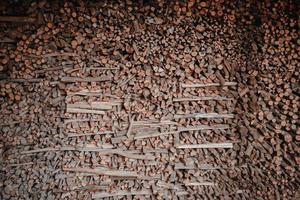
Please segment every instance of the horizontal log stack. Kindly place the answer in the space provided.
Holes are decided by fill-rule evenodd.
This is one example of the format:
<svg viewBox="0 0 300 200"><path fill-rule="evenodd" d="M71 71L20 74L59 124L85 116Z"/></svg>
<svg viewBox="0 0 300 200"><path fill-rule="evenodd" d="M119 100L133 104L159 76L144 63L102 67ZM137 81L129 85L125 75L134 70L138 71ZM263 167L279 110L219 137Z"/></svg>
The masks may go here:
<svg viewBox="0 0 300 200"><path fill-rule="evenodd" d="M25 17L8 15L10 9L0 11L6 15L0 16L1 26L8 28L0 34L0 100L1 104L0 123L1 181L1 199L188 199L296 199L299 194L299 99L299 20L295 17L299 11L288 3L221 1L159 1L152 2L81 2L33 2ZM9 28L8 22L15 22L16 27Z"/></svg>

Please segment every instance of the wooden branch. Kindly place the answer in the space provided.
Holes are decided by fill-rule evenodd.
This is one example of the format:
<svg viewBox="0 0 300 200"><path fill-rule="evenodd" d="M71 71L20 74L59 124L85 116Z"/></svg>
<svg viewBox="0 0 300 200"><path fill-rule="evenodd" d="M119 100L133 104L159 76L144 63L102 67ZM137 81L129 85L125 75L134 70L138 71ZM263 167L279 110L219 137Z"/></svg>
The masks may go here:
<svg viewBox="0 0 300 200"><path fill-rule="evenodd" d="M183 88L201 88L206 87L221 86L235 86L238 84L235 82L226 82L222 85L219 83L214 83L198 84L183 84L185 83L181 84L182 89Z"/></svg>
<svg viewBox="0 0 300 200"><path fill-rule="evenodd" d="M45 163L44 161L39 161L41 162L32 162L22 163L8 164L5 166L12 167L25 166L29 165L33 165Z"/></svg>
<svg viewBox="0 0 300 200"><path fill-rule="evenodd" d="M211 182L189 182L185 183L185 186L215 186L215 183Z"/></svg>
<svg viewBox="0 0 300 200"><path fill-rule="evenodd" d="M153 137L157 137L167 135L179 133L178 131L173 131L169 132L159 132L147 134L140 134L135 136L134 138L135 140L139 139L143 139Z"/></svg>
<svg viewBox="0 0 300 200"><path fill-rule="evenodd" d="M99 77L87 77L83 78L77 77L63 77L61 78L61 82L71 83L76 82L100 82L107 81L111 80L111 77L109 76L103 76Z"/></svg>
<svg viewBox="0 0 300 200"><path fill-rule="evenodd" d="M84 147L80 148L77 148L73 150L79 151L96 152L100 154L101 155L107 155L114 154L118 155L132 159L147 160L154 160L155 158L154 156L148 155L135 154L119 149L103 149L95 147L96 148L90 147Z"/></svg>
<svg viewBox="0 0 300 200"><path fill-rule="evenodd" d="M67 104L67 109L70 108L84 109L99 110L111 110L113 106L121 105L121 102L116 102L113 101L109 102L93 102L89 103L85 102L77 102L73 104Z"/></svg>
<svg viewBox="0 0 300 200"><path fill-rule="evenodd" d="M91 174L107 176L114 177L128 178L150 180L156 179L156 177L152 177L140 175L138 174L134 171L125 171L119 170L103 169L84 168L77 167L71 168L63 167L63 171L73 172L80 173L87 173Z"/></svg>
<svg viewBox="0 0 300 200"><path fill-rule="evenodd" d="M173 101L174 102L192 101L205 101L210 100L225 101L230 101L234 99L232 98L230 98L218 96L202 96L204 97L200 97L186 98L174 98Z"/></svg>
<svg viewBox="0 0 300 200"><path fill-rule="evenodd" d="M211 113L194 113L192 114L178 115L174 115L174 119L187 118L206 118L210 119L212 118L216 119L223 118L234 118L234 115L232 114L227 114Z"/></svg>
<svg viewBox="0 0 300 200"><path fill-rule="evenodd" d="M34 83L43 81L45 79L39 78L34 78L30 79L8 79L2 80L0 81L9 82L24 83Z"/></svg>
<svg viewBox="0 0 300 200"><path fill-rule="evenodd" d="M105 131L101 132L87 133L67 133L67 137L69 138L74 137L89 136L97 135L101 135L114 134L114 132L110 131Z"/></svg>
<svg viewBox="0 0 300 200"><path fill-rule="evenodd" d="M129 119L130 123L126 134L128 138L130 137L133 125L134 119L134 117L131 118L129 114Z"/></svg>
<svg viewBox="0 0 300 200"><path fill-rule="evenodd" d="M31 57L38 58L45 58L54 57L65 56L69 56L73 57L78 56L77 54L68 52L53 52L55 53L51 53L40 55L36 55L32 54L28 55Z"/></svg>
<svg viewBox="0 0 300 200"><path fill-rule="evenodd" d="M190 144L178 145L177 148L182 149L200 149L217 148L233 148L233 143L208 143L206 144Z"/></svg>
<svg viewBox="0 0 300 200"><path fill-rule="evenodd" d="M92 114L97 114L104 115L105 113L104 111L100 110L85 109L75 108L68 108L67 106L66 112L69 113L77 113Z"/></svg>
<svg viewBox="0 0 300 200"><path fill-rule="evenodd" d="M65 119L64 122L65 123L80 122L92 122L103 121L103 119L99 119L87 118L74 118L70 119Z"/></svg>
<svg viewBox="0 0 300 200"><path fill-rule="evenodd" d="M61 149L57 148L47 147L49 148L44 148L32 150L24 151L20 153L23 154L27 154L38 153L45 152L54 151L58 151Z"/></svg>
<svg viewBox="0 0 300 200"><path fill-rule="evenodd" d="M97 192L93 194L92 195L92 199L105 198L112 197L123 196L127 196L131 195L129 196L146 195L152 195L152 194L151 190L147 189L142 189L144 190L136 191L126 191L120 190L112 193L104 192Z"/></svg>
<svg viewBox="0 0 300 200"><path fill-rule="evenodd" d="M229 125L225 124L218 124L216 125L210 125L212 126L206 125L191 126L183 127L178 127L178 131L182 132L189 131L207 130L220 130L229 129Z"/></svg>
<svg viewBox="0 0 300 200"><path fill-rule="evenodd" d="M0 39L0 43L15 43L18 42L10 38L2 38L4 39Z"/></svg>
<svg viewBox="0 0 300 200"><path fill-rule="evenodd" d="M142 126L157 127L168 125L178 125L178 123L173 121L168 120L162 121L154 121L148 120L150 121L135 121L133 122L133 126Z"/></svg>
<svg viewBox="0 0 300 200"><path fill-rule="evenodd" d="M15 22L30 23L34 23L38 20L36 18L25 16L0 16L0 21L5 22Z"/></svg>
<svg viewBox="0 0 300 200"><path fill-rule="evenodd" d="M83 71L98 70L119 70L119 68L115 67L89 67L85 68L80 68L70 69L65 72L70 73L72 73L76 71Z"/></svg>
<svg viewBox="0 0 300 200"><path fill-rule="evenodd" d="M44 69L37 70L33 71L38 74L44 73L48 71L53 71L63 69L63 67L53 67Z"/></svg>

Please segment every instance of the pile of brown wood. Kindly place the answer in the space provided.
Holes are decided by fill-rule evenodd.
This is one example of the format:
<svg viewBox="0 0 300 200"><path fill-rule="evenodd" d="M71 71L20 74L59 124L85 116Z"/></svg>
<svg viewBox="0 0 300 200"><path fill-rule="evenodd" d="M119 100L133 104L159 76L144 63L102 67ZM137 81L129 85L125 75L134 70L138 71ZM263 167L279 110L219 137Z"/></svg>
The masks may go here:
<svg viewBox="0 0 300 200"><path fill-rule="evenodd" d="M284 3L272 4L227 2L218 0L210 1L192 1L184 1L145 3L135 3L130 1L115 3L72 4L68 2L56 10L45 2L32 5L44 11L42 23L35 13L27 17L3 17L1 21L14 21L26 23L38 20L41 24L31 32L22 36L0 41L0 70L5 71L7 78L0 80L1 107L0 136L1 168L3 199L93 199L114 198L195 199L243 199L248 198L281 199L295 197L298 186L300 157L299 150L300 131L299 126L299 36L297 29L299 22L275 11L297 12ZM30 27L19 28L25 32Z"/></svg>

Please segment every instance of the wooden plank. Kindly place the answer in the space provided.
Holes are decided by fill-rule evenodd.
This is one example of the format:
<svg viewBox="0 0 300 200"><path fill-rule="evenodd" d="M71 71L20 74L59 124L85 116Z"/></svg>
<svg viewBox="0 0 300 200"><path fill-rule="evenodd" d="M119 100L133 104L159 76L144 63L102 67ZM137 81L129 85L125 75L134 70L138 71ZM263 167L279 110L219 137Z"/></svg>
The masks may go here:
<svg viewBox="0 0 300 200"><path fill-rule="evenodd" d="M189 114L177 115L179 114L174 115L174 119L187 118L204 118L211 119L228 118L234 118L234 115L232 114L227 114L211 113L191 113L193 114Z"/></svg>
<svg viewBox="0 0 300 200"><path fill-rule="evenodd" d="M207 87L222 86L235 86L238 84L235 82L226 82L222 85L219 83L213 83L197 84L183 84L185 83L181 84L182 89L183 88L200 88Z"/></svg>
<svg viewBox="0 0 300 200"><path fill-rule="evenodd" d="M177 148L182 149L200 149L217 148L233 148L233 143L208 143L206 144L190 144L178 145Z"/></svg>

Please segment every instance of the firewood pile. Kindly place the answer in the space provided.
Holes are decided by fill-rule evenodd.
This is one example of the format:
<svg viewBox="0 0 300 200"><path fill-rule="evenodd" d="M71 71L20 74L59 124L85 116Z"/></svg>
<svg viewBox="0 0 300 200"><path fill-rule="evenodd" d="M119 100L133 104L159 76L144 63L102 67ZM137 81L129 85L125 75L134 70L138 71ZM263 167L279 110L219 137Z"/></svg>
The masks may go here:
<svg viewBox="0 0 300 200"><path fill-rule="evenodd" d="M153 2L133 1L75 3L67 2L61 5L44 1L33 2L26 16L0 16L1 26L5 28L0 34L0 95L1 109L0 118L1 186L0 199L288 199L297 198L299 194L300 139L299 116L299 80L300 66L299 62L300 48L298 9L291 3L247 2L215 0L211 1L160 1ZM15 22L18 27L8 28L10 22Z"/></svg>

